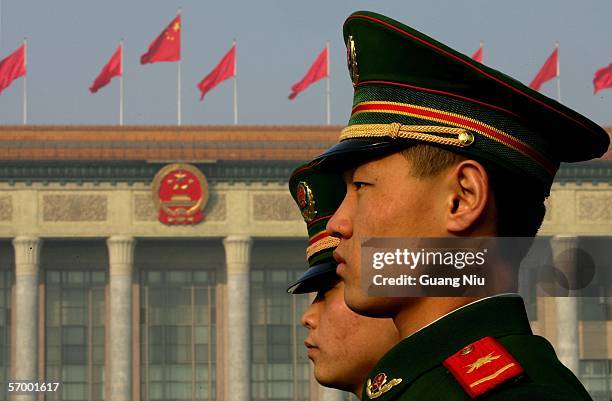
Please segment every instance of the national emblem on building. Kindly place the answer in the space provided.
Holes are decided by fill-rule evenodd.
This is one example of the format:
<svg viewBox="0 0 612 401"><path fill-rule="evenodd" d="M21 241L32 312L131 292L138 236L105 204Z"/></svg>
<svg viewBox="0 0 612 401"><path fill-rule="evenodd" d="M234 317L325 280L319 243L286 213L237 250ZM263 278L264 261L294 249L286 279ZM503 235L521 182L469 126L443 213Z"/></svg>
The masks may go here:
<svg viewBox="0 0 612 401"><path fill-rule="evenodd" d="M207 202L209 194L207 180L201 171L194 166L187 164L171 164L161 169L156 175L153 182L153 199L158 211L158 218L160 222L170 225L189 224L196 224L202 221L204 218L203 210Z"/></svg>

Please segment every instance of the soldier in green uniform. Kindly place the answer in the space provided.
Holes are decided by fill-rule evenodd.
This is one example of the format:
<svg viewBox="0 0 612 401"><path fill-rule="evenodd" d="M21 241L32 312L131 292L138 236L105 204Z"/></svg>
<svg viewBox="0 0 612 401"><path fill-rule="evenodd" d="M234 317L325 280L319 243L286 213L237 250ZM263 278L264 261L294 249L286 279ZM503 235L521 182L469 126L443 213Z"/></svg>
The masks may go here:
<svg viewBox="0 0 612 401"><path fill-rule="evenodd" d="M504 74L487 67L405 25L384 16L368 12L356 12L343 25L348 65L355 92L351 117L337 144L313 160L308 167L327 177L338 171L345 178L347 193L328 223L326 233L340 240L333 257L338 261L337 273L344 282L346 304L362 315L393 318L403 340L383 357L370 373L363 394L363 400L545 400L590 400L589 395L575 376L558 360L550 343L532 334L522 299L516 294L479 299L459 297L384 298L364 295L360 281L360 240L369 237L534 237L545 214L544 202L560 163L588 160L602 155L608 149L610 138L602 128L576 112L536 92ZM329 189L336 185L330 180Z"/></svg>
<svg viewBox="0 0 612 401"><path fill-rule="evenodd" d="M308 229L309 241L307 252L309 268L298 280L289 287L288 292L294 294L317 292L316 296L300 320L309 332L305 342L309 357L313 364L314 376L321 385L351 392L360 398L368 373L385 353L401 340L392 319L383 319L371 318L359 315L348 308L344 300L344 285L336 274L336 263L331 255L339 240L326 234L325 227L334 210L344 197L346 191L344 183L339 175L328 176L315 174L307 168L297 168L290 181L291 193L302 213ZM321 183L329 184L335 182L334 186L323 192L320 187ZM376 342L371 342L372 338L376 338Z"/></svg>

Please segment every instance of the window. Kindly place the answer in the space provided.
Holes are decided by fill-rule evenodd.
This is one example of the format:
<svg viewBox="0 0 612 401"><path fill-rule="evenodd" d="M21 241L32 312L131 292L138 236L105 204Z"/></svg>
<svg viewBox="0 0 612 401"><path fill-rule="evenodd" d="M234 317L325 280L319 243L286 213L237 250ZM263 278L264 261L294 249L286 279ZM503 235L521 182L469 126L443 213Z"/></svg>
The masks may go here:
<svg viewBox="0 0 612 401"><path fill-rule="evenodd" d="M7 383L10 379L10 317L11 281L11 271L7 269L0 269L0 388L5 389L7 388ZM0 400L4 401L8 399L6 391L0 391Z"/></svg>
<svg viewBox="0 0 612 401"><path fill-rule="evenodd" d="M579 374L580 380L583 384L593 399L593 401L609 401L612 396L612 378L611 374L612 370L612 360L581 360L580 363Z"/></svg>
<svg viewBox="0 0 612 401"><path fill-rule="evenodd" d="M309 362L302 344L308 332L300 324L300 317L309 304L308 295L289 295L285 291L289 283L298 278L304 271L298 270L265 269L267 270L251 270L251 305L252 401L309 401Z"/></svg>
<svg viewBox="0 0 612 401"><path fill-rule="evenodd" d="M581 296L578 297L578 319L584 321L603 321L612 320L612 288L609 283L612 283L612 264L609 257L611 244L610 237L585 237L580 237L580 253L576 255L577 260L576 263L580 271L587 272L584 274L594 274L589 286L589 292L582 295L589 295L589 297Z"/></svg>
<svg viewBox="0 0 612 401"><path fill-rule="evenodd" d="M68 271L46 270L45 317L45 340L46 380L61 382L61 391L44 393L47 400L104 400L104 335L105 307L104 290L107 278L105 271Z"/></svg>
<svg viewBox="0 0 612 401"><path fill-rule="evenodd" d="M612 320L612 300L610 297L582 297L578 298L579 307L578 308L578 319L584 321L599 321Z"/></svg>
<svg viewBox="0 0 612 401"><path fill-rule="evenodd" d="M168 270L141 270L141 277L141 400L216 400L215 378L216 339L215 308L215 271Z"/></svg>

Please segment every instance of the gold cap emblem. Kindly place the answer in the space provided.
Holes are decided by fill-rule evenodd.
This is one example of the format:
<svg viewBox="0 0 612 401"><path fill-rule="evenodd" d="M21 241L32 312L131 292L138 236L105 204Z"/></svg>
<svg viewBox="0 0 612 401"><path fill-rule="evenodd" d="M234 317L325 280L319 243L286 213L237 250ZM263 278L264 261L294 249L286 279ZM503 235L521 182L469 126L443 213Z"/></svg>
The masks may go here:
<svg viewBox="0 0 612 401"><path fill-rule="evenodd" d="M351 34L347 41L347 64L351 79L354 85L358 84L359 76L359 72L357 60L356 44Z"/></svg>
<svg viewBox="0 0 612 401"><path fill-rule="evenodd" d="M314 197L312 191L306 182L303 181L298 183L296 190L296 194L297 202L304 220L308 223L312 221L315 217L317 213L315 205Z"/></svg>

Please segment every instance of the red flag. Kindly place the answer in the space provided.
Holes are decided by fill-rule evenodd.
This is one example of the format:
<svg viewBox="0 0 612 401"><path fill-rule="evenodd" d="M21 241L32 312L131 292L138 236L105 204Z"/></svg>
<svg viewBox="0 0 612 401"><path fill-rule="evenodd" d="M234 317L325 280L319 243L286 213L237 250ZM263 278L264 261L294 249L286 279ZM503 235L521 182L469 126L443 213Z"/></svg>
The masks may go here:
<svg viewBox="0 0 612 401"><path fill-rule="evenodd" d="M603 67L596 71L593 81L594 87L594 94L601 90L612 87L612 63L607 66L608 67Z"/></svg>
<svg viewBox="0 0 612 401"><path fill-rule="evenodd" d="M6 58L0 61L0 93L9 86L13 80L26 75L25 54L25 45L22 44L19 48Z"/></svg>
<svg viewBox="0 0 612 401"><path fill-rule="evenodd" d="M471 58L478 62L482 63L483 59L483 46L480 46L477 51L472 54Z"/></svg>
<svg viewBox="0 0 612 401"><path fill-rule="evenodd" d="M555 49L546 61L542 67L529 86L533 89L537 91L539 90L542 84L555 77L558 76L558 48Z"/></svg>
<svg viewBox="0 0 612 401"><path fill-rule="evenodd" d="M224 80L234 77L236 73L236 47L234 44L231 49L227 52L218 64L198 85L201 92L201 101L207 92L211 90Z"/></svg>
<svg viewBox="0 0 612 401"><path fill-rule="evenodd" d="M318 56L302 80L295 84L291 88L293 92L289 95L289 99L292 100L301 92L309 86L315 82L321 79L325 78L329 76L328 65L328 51L326 47Z"/></svg>
<svg viewBox="0 0 612 401"><path fill-rule="evenodd" d="M147 52L141 56L141 64L160 62L166 61L169 62L180 61L180 47L181 23L180 14L175 17L159 36L150 44Z"/></svg>
<svg viewBox="0 0 612 401"><path fill-rule="evenodd" d="M123 50L122 45L120 45L115 52L106 64L102 69L100 73L93 83L89 89L91 93L95 93L101 88L105 86L110 82L113 77L122 75L122 56Z"/></svg>

